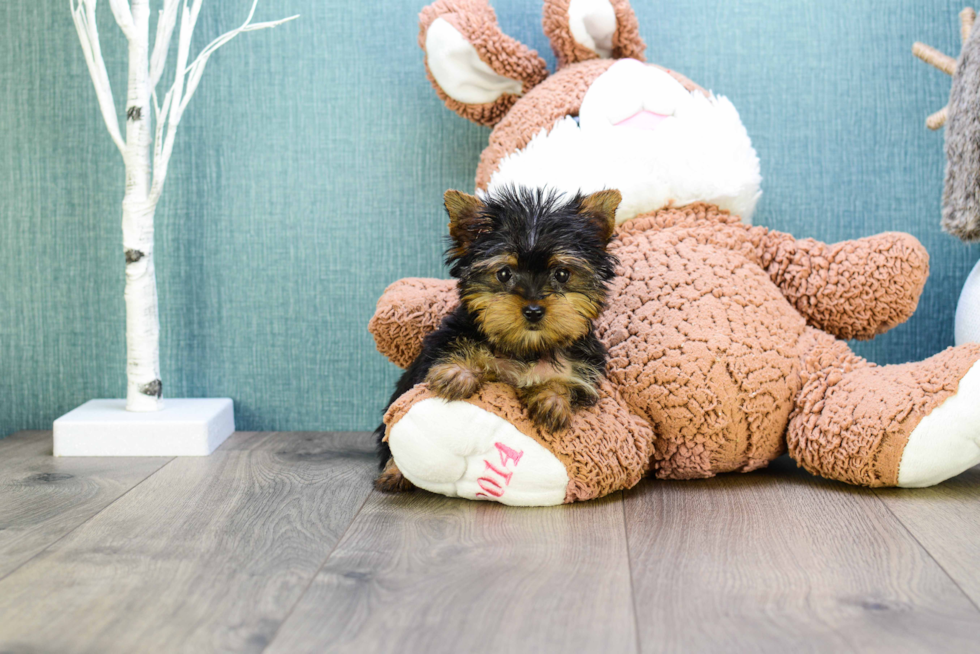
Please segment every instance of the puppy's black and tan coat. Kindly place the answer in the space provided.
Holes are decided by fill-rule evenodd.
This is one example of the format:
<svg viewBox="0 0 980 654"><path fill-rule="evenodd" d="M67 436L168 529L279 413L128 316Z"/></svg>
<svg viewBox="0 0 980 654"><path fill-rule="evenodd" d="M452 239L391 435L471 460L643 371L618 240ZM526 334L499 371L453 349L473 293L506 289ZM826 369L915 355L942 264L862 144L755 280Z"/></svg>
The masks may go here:
<svg viewBox="0 0 980 654"><path fill-rule="evenodd" d="M567 199L540 189L506 188L482 199L453 190L445 193L445 204L450 220L450 247L445 255L451 276L459 280L460 305L424 340L421 353L402 376L388 406L417 384L425 381L433 392L448 401L469 398L483 383L497 381L514 386L534 421L546 430L559 431L568 427L575 408L596 403L598 379L605 373L606 351L594 334L593 323L601 311L616 262L606 249L615 227L615 211L621 200L619 191L609 190ZM383 471L375 485L382 490L394 491L412 488L391 460L383 424L376 432Z"/></svg>

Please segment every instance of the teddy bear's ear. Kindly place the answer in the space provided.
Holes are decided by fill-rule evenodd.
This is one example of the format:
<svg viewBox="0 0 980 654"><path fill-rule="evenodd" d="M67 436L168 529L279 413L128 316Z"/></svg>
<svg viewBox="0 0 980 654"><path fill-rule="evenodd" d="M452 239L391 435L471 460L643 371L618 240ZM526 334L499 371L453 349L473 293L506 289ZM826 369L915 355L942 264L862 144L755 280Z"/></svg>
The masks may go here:
<svg viewBox="0 0 980 654"><path fill-rule="evenodd" d="M623 198L619 190L611 189L596 192L584 197L580 201L579 214L587 215L592 225L596 228L601 239L604 243L608 243L612 236L616 226L616 211Z"/></svg>
<svg viewBox="0 0 980 654"><path fill-rule="evenodd" d="M478 197L455 190L447 190L444 196L445 207L450 219L449 227L450 237L454 246L449 253L449 259L455 259L463 256L478 236L489 231L491 227L490 223L481 212L484 206L483 202Z"/></svg>
<svg viewBox="0 0 980 654"><path fill-rule="evenodd" d="M559 68L572 63L599 58L631 58L644 61L645 44L639 35L638 23L628 0L545 0L543 18L544 30L550 41L557 60Z"/></svg>
<svg viewBox="0 0 980 654"><path fill-rule="evenodd" d="M518 98L547 77L545 61L533 50L506 35L500 30L494 11L485 0L438 0L420 12L419 44L426 53L425 62L428 76L438 95L450 109L473 122L492 127L504 116Z"/></svg>

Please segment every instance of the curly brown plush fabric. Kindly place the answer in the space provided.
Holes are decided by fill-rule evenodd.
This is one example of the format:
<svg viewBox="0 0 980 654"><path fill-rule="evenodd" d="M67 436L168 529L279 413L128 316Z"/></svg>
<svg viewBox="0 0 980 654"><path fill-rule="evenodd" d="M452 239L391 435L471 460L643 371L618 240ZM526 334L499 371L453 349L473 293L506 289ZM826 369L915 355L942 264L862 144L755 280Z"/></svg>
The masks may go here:
<svg viewBox="0 0 980 654"><path fill-rule="evenodd" d="M873 335L907 318L914 311L928 265L924 252L912 236L891 234L828 245L745 224L710 204L696 204L642 215L621 226L610 248L622 263L596 330L609 350L608 378L597 409L582 411L570 431L557 439L537 431L508 387L488 386L471 402L502 417L555 452L575 480L571 499L594 497L631 483L647 471L661 478L686 479L760 468L789 448L790 454L811 472L850 483L874 486L896 484L901 453L917 422L954 392L967 369L980 358L980 346L956 348L914 365L876 367L851 352L847 345L819 328L851 335ZM381 351L394 353L393 361L407 363L409 350L403 338L418 342L455 303L450 281L414 280L382 298L373 331ZM429 391L419 388L397 402L387 419L391 425Z"/></svg>
<svg viewBox="0 0 980 654"><path fill-rule="evenodd" d="M548 72L545 61L535 51L506 35L500 30L494 10L483 0L438 0L422 10L419 16L420 28L418 40L420 47L425 50L426 33L430 25L438 18L446 20L473 45L481 60L499 74L522 83L522 91L526 93L547 77ZM445 93L432 74L426 57L426 74L437 94L447 107L461 116L479 124L492 127L510 110L519 96L505 93L493 103L477 104L467 104L459 102Z"/></svg>
<svg viewBox="0 0 980 654"><path fill-rule="evenodd" d="M912 432L922 419L957 391L959 381L980 357L980 343L949 349L921 362L879 367L854 354L845 343L809 327L801 346L803 351L802 386L788 428L787 439L791 456L803 467L812 473L854 484L876 487L897 485L902 454Z"/></svg>
<svg viewBox="0 0 980 654"><path fill-rule="evenodd" d="M613 60L593 60L560 70L524 96L519 106L513 108L498 124L490 136L489 144L482 153L476 175L476 189L486 190L492 176L505 156L525 147L536 134L568 115L577 115L583 98L593 82L613 64Z"/></svg>
<svg viewBox="0 0 980 654"><path fill-rule="evenodd" d="M888 233L831 245L745 224L710 204L698 203L640 214L621 226L611 248L622 264L596 331L609 350L608 379L601 386L598 406L578 412L571 428L555 437L535 428L511 388L493 383L467 401L505 420L555 454L570 474L566 501L587 499L632 486L644 473L672 479L708 477L721 472L754 470L786 451L811 472L850 483L872 486L896 485L905 444L922 419L956 392L964 375L980 358L980 346L958 347L918 363L878 367L855 355L841 338L871 338L906 320L914 311L928 273L928 255L909 234ZM544 25L559 63L559 71L547 79L538 55L503 35L484 0L438 0L421 15L420 44L435 17L445 17L476 49L478 56L498 73L523 81L523 96L504 96L490 105L464 106L437 92L455 112L483 124L495 126L476 173L476 188L485 191L504 158L525 148L533 138L579 110L593 82L614 64L572 39L568 17L570 0L545 0ZM381 352L403 367L417 356L422 340L457 303L453 281L412 279L393 284L382 298L370 327ZM612 56L642 59L643 45L628 0L609 0L617 17ZM392 427L419 401L432 396L423 384L397 400L385 418ZM945 226L965 238L973 238L973 215L946 217ZM964 215L976 212L976 196L956 186L954 203ZM666 70L690 92L709 93L678 73ZM967 55L955 87L974 80ZM961 133L969 135L976 125L963 123ZM956 133L955 116L951 115L950 135ZM960 147L968 156L977 147Z"/></svg>
<svg viewBox="0 0 980 654"><path fill-rule="evenodd" d="M621 227L618 241L612 248L622 264L613 291L615 299L600 319L597 332L609 350L609 375L632 409L656 427L655 473L671 479L709 477L719 472L753 469L765 464L784 450L782 435L799 382L794 347L805 327L805 321L788 303L763 269L752 260L751 236L765 230L749 228L709 205L695 205L636 218Z"/></svg>
<svg viewBox="0 0 980 654"><path fill-rule="evenodd" d="M917 301L928 276L928 252L913 236L898 232L885 233L828 246L812 239L798 240L787 234L772 232L768 235L762 264L786 297L810 324L843 339L869 339L892 328L908 319L916 309ZM874 291L869 293L868 277L876 280Z"/></svg>
<svg viewBox="0 0 980 654"><path fill-rule="evenodd" d="M561 118L578 113L582 100L594 80L620 58L632 58L643 61L644 44L639 35L638 25L628 0L610 0L616 15L617 27L613 40L613 59L600 60L595 53L576 43L571 37L567 13L570 0L546 0L543 22L559 61L560 70L549 78L545 63L538 54L500 31L494 11L485 0L437 0L421 11L418 42L424 51L427 30L438 17L446 20L473 45L481 60L499 74L522 82L522 97L506 93L492 103L466 104L453 99L439 86L431 72L426 55L426 74L437 94L446 106L461 116L482 125L495 127L488 147L483 151L476 175L476 189L486 189L492 176L505 156L525 146L543 129L549 129ZM697 91L709 95L707 91L678 72L657 66L672 76L689 91Z"/></svg>
<svg viewBox="0 0 980 654"><path fill-rule="evenodd" d="M397 366L406 369L421 351L421 342L425 335L437 328L443 317L452 311L458 303L458 298L455 280L405 278L390 285L379 299L376 310L368 325L369 332L374 336L378 350Z"/></svg>
<svg viewBox="0 0 980 654"><path fill-rule="evenodd" d="M614 64L614 59L594 59L563 68L530 91L496 126L490 136L489 144L482 153L476 175L476 189L485 190L504 157L523 148L542 130L550 130L557 121L569 115L577 115L586 93L594 81ZM708 95L707 91L679 73L657 66L672 76L689 91L696 90Z"/></svg>
<svg viewBox="0 0 980 654"><path fill-rule="evenodd" d="M526 410L520 403L513 388L503 384L488 384L466 401L503 418L553 453L565 467L569 477L566 502L584 501L634 486L647 473L654 439L648 424L631 413L625 402L608 381L603 381L600 390L600 400L596 405L576 412L569 430L557 435L540 429L531 420ZM394 403L386 414L385 423L390 426L398 422L411 407L422 400L435 397L425 384L420 384Z"/></svg>
<svg viewBox="0 0 980 654"><path fill-rule="evenodd" d="M576 41L570 31L568 11L572 0L546 0L543 9L543 23L544 31L550 42L559 68L570 64L599 58L599 54ZM616 17L616 28L612 41L613 49L612 58L617 59L626 57L644 61L645 44L639 34L639 26L628 0L610 0Z"/></svg>

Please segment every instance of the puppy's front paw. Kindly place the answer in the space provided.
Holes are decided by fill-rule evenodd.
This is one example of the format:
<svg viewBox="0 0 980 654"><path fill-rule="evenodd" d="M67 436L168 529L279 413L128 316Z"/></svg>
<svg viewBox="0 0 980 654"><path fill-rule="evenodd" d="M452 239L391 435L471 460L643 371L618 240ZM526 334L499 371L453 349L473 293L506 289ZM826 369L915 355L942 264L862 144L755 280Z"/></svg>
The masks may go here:
<svg viewBox="0 0 980 654"><path fill-rule="evenodd" d="M573 389L571 396L571 404L573 408L591 407L597 405L600 396L593 386L581 386Z"/></svg>
<svg viewBox="0 0 980 654"><path fill-rule="evenodd" d="M386 493L398 493L405 492L415 489L414 485L404 477L398 468L393 459L390 459L382 472L375 480L374 486L378 491Z"/></svg>
<svg viewBox="0 0 980 654"><path fill-rule="evenodd" d="M430 370L426 379L430 389L438 396L448 401L461 400L471 397L480 387L482 382L481 375L477 372L463 364L456 362L452 362L434 365Z"/></svg>
<svg viewBox="0 0 980 654"><path fill-rule="evenodd" d="M550 432L559 432L567 429L570 425L573 413L570 396L567 390L555 388L549 385L531 390L525 394L524 400L533 421L540 427Z"/></svg>

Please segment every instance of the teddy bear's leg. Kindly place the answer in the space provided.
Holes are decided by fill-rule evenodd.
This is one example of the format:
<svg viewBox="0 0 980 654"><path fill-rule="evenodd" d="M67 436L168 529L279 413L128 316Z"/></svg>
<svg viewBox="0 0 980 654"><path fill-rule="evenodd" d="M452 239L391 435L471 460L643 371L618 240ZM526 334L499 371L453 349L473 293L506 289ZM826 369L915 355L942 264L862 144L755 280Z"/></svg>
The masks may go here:
<svg viewBox="0 0 980 654"><path fill-rule="evenodd" d="M898 486L913 488L932 486L959 474L980 463L980 361L975 361L965 375L960 379L958 389L921 421L912 433L904 450L899 469ZM980 359L980 346L973 345L974 359Z"/></svg>
<svg viewBox="0 0 980 654"><path fill-rule="evenodd" d="M467 401L447 402L433 395L423 383L396 401L386 415L387 438L394 459L403 476L418 487L447 496L495 501L511 505L530 506L551 505L594 498L635 485L648 470L652 446L652 433L647 423L631 414L622 398L609 383L603 380L597 405L576 411L569 429L555 435L541 430L532 423L511 386L489 383Z"/></svg>
<svg viewBox="0 0 980 654"><path fill-rule="evenodd" d="M803 343L802 387L790 419L787 436L790 455L811 473L859 485L916 487L936 484L980 463L980 345L967 345L947 350L921 362L879 367L857 356L844 343L819 330L808 328Z"/></svg>

